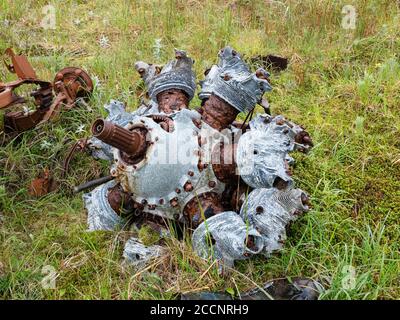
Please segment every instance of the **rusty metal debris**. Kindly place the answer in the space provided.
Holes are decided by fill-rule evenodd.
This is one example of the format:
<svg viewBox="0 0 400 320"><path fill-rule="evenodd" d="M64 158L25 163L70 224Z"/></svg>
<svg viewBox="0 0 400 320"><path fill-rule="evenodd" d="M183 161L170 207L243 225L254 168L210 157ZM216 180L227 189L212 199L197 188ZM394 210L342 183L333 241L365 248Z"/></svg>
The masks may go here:
<svg viewBox="0 0 400 320"><path fill-rule="evenodd" d="M28 193L32 196L37 197L41 197L49 193L50 192L55 190L56 186L56 184L49 170L50 169L45 168L38 176L38 177L31 181L31 182L28 188Z"/></svg>
<svg viewBox="0 0 400 320"><path fill-rule="evenodd" d="M234 49L227 47L218 52L219 62L206 72L199 94L201 105L196 111L187 108L194 95L195 85L192 59L183 51L175 51L175 58L163 67L140 62L135 65L147 88L150 100L144 103L133 113L128 113L122 103L113 101L105 107L109 114L107 118L96 120L92 127L93 136L87 142L87 147L95 158L110 160L110 174L114 179L99 186L89 193L83 195L87 211L90 230L112 230L134 222L138 217L183 225L191 232L194 251L204 258L217 259L231 267L235 260L246 259L256 254L269 255L282 248L286 235L286 227L302 213L309 209L308 198L305 192L295 188L290 167L295 160L288 154L294 151L307 152L312 146L311 138L304 129L281 116L261 114L248 122L236 123L236 117L241 112L247 112L249 120L256 104L268 106L263 94L271 89L268 72L260 68L253 73Z"/></svg>
<svg viewBox="0 0 400 320"><path fill-rule="evenodd" d="M250 58L248 61L254 65L258 65L269 70L278 71L282 71L288 68L288 58L283 57L269 54L271 55L260 56L262 55L255 56Z"/></svg>
<svg viewBox="0 0 400 320"><path fill-rule="evenodd" d="M11 63L5 62L7 69L11 72L17 74L18 79L7 83L0 82L0 109L7 109L16 105L24 104L29 102L27 98L18 95L15 90L24 85L35 85L36 89L29 94L34 100L34 105L37 110L31 111L15 111L11 111L4 114L4 132L8 135L14 135L26 131L51 119L56 117L62 109L68 110L75 106L78 99L87 97L93 90L93 84L87 73L83 69L72 67L68 67L61 70L57 73L53 82L44 81L37 78L37 75L27 59L25 55L16 55L10 47L4 53L11 59Z"/></svg>

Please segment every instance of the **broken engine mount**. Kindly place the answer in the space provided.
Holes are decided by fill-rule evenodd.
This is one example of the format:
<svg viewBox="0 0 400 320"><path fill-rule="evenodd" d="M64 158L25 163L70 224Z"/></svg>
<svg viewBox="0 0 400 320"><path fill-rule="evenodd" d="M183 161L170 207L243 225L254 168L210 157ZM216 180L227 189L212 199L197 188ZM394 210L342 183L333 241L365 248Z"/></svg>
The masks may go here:
<svg viewBox="0 0 400 320"><path fill-rule="evenodd" d="M67 67L59 71L52 82L45 81L38 79L34 70L27 59L25 55L16 55L10 47L4 52L11 58L11 64L6 64L7 69L18 76L18 80L6 83L0 82L0 109L7 109L16 105L29 103L28 99L17 94L15 90L24 85L37 85L36 89L29 94L34 98L34 104L37 110L29 111L29 106L22 111L11 111L4 114L4 133L8 136L12 137L56 117L62 109L68 110L75 106L78 100L82 98L86 98L93 90L93 84L87 73L83 69L72 67Z"/></svg>

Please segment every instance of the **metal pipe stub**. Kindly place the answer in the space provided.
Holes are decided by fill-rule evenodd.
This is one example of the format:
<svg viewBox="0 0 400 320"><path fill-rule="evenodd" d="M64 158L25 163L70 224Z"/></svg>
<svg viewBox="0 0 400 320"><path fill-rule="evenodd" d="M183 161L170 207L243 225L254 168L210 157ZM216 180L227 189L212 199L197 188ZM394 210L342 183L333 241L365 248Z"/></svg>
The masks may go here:
<svg viewBox="0 0 400 320"><path fill-rule="evenodd" d="M94 136L100 140L118 149L122 152L126 154L130 159L138 159L143 157L145 153L147 148L147 144L146 139L147 129L140 127L133 128L129 130L113 123L102 119L97 119L93 124L91 129Z"/></svg>

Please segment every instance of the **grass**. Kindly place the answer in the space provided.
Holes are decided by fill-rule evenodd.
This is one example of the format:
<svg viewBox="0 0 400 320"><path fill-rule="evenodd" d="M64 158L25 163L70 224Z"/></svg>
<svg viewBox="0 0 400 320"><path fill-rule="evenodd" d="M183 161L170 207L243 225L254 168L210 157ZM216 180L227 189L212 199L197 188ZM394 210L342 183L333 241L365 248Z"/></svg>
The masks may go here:
<svg viewBox="0 0 400 320"><path fill-rule="evenodd" d="M84 67L96 81L96 88L88 105L63 114L63 119L24 134L20 142L0 147L0 212L3 217L0 225L0 299L172 299L180 292L204 290L245 290L272 278L305 276L320 280L327 289L321 299L400 299L399 223L400 219L400 11L398 2L389 0L329 1L160 1L44 1L0 0L0 51L10 47L27 54L40 77L50 80L63 66L74 65ZM316 145L308 155L295 154L297 165L293 173L298 186L310 193L314 208L292 226L284 250L267 260L260 257L237 263L235 271L221 276L210 262L200 260L190 249L190 238L182 242L172 239L167 242L168 256L141 271L134 271L121 264L123 243L130 233L86 232L86 218L81 196L72 194L72 186L105 174L108 169L107 163L97 162L82 153L75 156L69 176L60 179L62 161L67 153L68 145L89 134L90 123L103 112L102 106L112 98L122 100L133 110L139 103L140 80L133 67L135 60L163 63L170 58L174 47L186 49L196 61L195 67L199 80L205 68L216 61L216 52L228 43L247 56L272 53L290 57L289 70L271 76L274 89L268 96L274 114L280 113L307 128ZM39 199L30 197L27 190L28 183L44 168L49 168L60 185L57 191ZM52 2L56 9L56 30L46 30L40 27L43 6ZM352 4L357 10L356 30L341 28L342 6ZM53 266L57 274L56 288L45 290L41 285L45 265ZM13 78L1 67L0 79L5 81ZM98 44L102 36L109 40L104 48ZM159 52L155 47L156 39L162 39ZM192 101L192 107L200 104L197 98ZM83 123L85 132L77 130Z"/></svg>

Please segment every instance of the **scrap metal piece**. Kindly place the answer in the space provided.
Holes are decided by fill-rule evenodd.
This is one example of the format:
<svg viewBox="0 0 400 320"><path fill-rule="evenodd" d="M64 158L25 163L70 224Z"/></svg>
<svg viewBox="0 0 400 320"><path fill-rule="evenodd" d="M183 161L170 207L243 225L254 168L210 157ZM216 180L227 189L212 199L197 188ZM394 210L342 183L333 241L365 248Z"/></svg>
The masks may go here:
<svg viewBox="0 0 400 320"><path fill-rule="evenodd" d="M127 263L139 269L145 267L151 260L156 258L162 256L165 249L161 246L157 245L146 246L142 243L136 238L132 237L125 244L123 255L124 258Z"/></svg>
<svg viewBox="0 0 400 320"><path fill-rule="evenodd" d="M243 260L248 258L253 255L261 252L263 248L263 240L258 231L251 226L247 226L238 214L232 211L226 211L213 216L204 221L193 233L192 238L192 244L195 251L199 256L205 258L212 257L223 262L227 266L232 267L235 260Z"/></svg>
<svg viewBox="0 0 400 320"><path fill-rule="evenodd" d="M31 182L28 188L28 193L32 196L37 197L41 197L49 193L50 192L55 190L56 186L56 184L54 180L51 176L50 172L47 168L44 170L38 176L38 177L31 181Z"/></svg>
<svg viewBox="0 0 400 320"><path fill-rule="evenodd" d="M240 300L271 300L271 298L274 300L318 300L319 296L324 290L323 286L318 282L312 279L306 278L294 278L290 280L285 278L283 279L279 279L268 281L262 287L262 291L259 287L244 293L240 295Z"/></svg>
<svg viewBox="0 0 400 320"><path fill-rule="evenodd" d="M184 294L181 294L180 299L183 300L317 300L324 289L320 283L314 280L307 278L299 278L298 277L291 279L283 278L269 281L262 285L262 287L252 289L242 293L239 296L235 297L225 293L203 292L196 292Z"/></svg>
<svg viewBox="0 0 400 320"><path fill-rule="evenodd" d="M99 186L90 192L83 194L83 198L87 212L88 216L88 230L91 231L102 230L109 231L113 231L120 228L124 226L125 220L114 211L111 206L108 200L108 195L109 189L113 188L117 183L117 182L113 180Z"/></svg>
<svg viewBox="0 0 400 320"><path fill-rule="evenodd" d="M232 296L228 294L224 293L214 292L192 292L188 293L184 293L180 295L180 300L203 300L208 301L215 300L220 301L229 300L233 300Z"/></svg>
<svg viewBox="0 0 400 320"><path fill-rule="evenodd" d="M19 79L8 83L0 83L0 108L8 108L17 104L21 104L26 102L25 98L17 95L14 90L25 84L33 84L39 87L30 94L35 100L36 111L15 111L6 113L4 117L4 129L5 133L10 135L19 133L30 129L55 117L60 112L62 107L67 110L72 108L80 98L85 98L93 91L93 84L87 73L81 69L72 67L65 68L58 72L53 83L37 79L35 72L25 56L16 56L11 49L7 49L6 54L11 55L12 65L6 64L7 68L12 72L16 73ZM54 94L56 96L53 100Z"/></svg>
<svg viewBox="0 0 400 320"><path fill-rule="evenodd" d="M249 60L252 64L261 66L267 70L280 71L286 70L288 66L288 58L283 57L269 54L264 56L258 55L250 58Z"/></svg>
<svg viewBox="0 0 400 320"><path fill-rule="evenodd" d="M246 63L242 60L240 56L235 50L228 46L222 49L219 53L219 61L218 65L214 65L207 74L204 80L200 82L201 90L198 97L202 100L207 99L213 94L219 97L241 112L251 111L256 104L260 102L264 93L272 89L268 81L269 74L264 69L259 69L252 74Z"/></svg>
<svg viewBox="0 0 400 320"><path fill-rule="evenodd" d="M96 187L100 185L109 181L114 180L112 179L116 178L110 175L109 176L103 177L93 180L90 181L78 186L74 187L74 192L77 193L91 188Z"/></svg>
<svg viewBox="0 0 400 320"><path fill-rule="evenodd" d="M5 51L6 56L7 55L11 58L12 64L7 64L5 60L5 63L7 68L10 72L15 73L17 74L18 78L23 79L37 79L36 73L25 56L23 55L16 55L11 48L7 48Z"/></svg>
<svg viewBox="0 0 400 320"><path fill-rule="evenodd" d="M293 185L293 181L291 175L288 165L294 160L288 156L288 153L297 150L306 151L311 147L312 143L308 134L300 127L286 120L281 116L272 117L265 114L258 116L250 122L250 129L240 137L237 150L237 163L240 176L248 185L254 188L266 188L275 187L279 189L287 188ZM300 139L301 136L305 137Z"/></svg>
<svg viewBox="0 0 400 320"><path fill-rule="evenodd" d="M281 191L274 188L267 189L263 188L253 190L248 196L240 211L240 215L245 223L256 229L260 234L263 240L263 254L268 256L273 252L281 249L286 238L286 228L289 223L295 220L302 213L308 211L309 207L309 202L308 197L301 189L293 189Z"/></svg>
<svg viewBox="0 0 400 320"><path fill-rule="evenodd" d="M153 101L157 102L157 96L162 92L173 89L178 89L183 91L187 96L190 101L193 97L196 88L195 75L192 69L194 61L187 55L185 51L179 50L175 50L175 59L168 62L162 69L158 66L139 61L135 63L135 67L143 79L148 89L149 96Z"/></svg>

